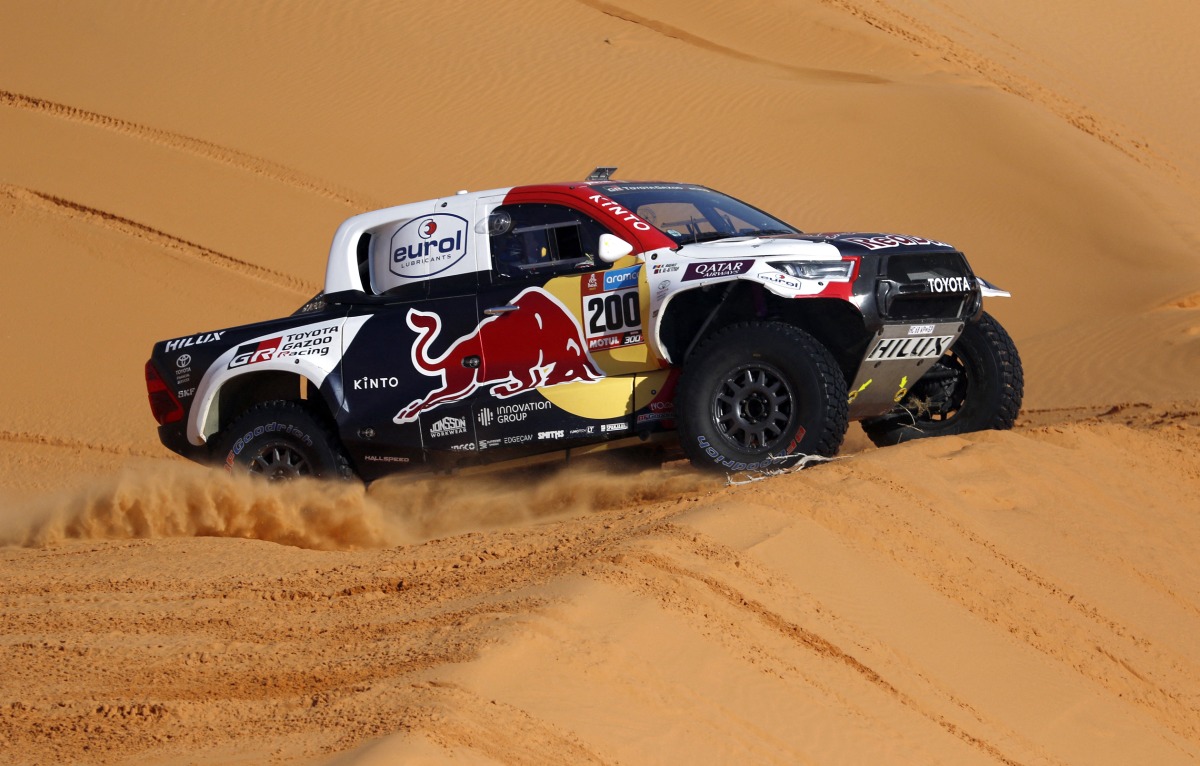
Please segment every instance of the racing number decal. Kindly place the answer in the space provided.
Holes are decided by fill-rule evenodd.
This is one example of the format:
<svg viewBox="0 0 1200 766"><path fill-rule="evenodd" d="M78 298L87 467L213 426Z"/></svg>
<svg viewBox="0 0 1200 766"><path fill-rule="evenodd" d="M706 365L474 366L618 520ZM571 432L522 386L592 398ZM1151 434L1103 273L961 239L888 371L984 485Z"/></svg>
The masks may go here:
<svg viewBox="0 0 1200 766"><path fill-rule="evenodd" d="M582 279L582 295L585 332L589 351L597 351L644 343L637 281L640 265L629 268L594 273Z"/></svg>
<svg viewBox="0 0 1200 766"><path fill-rule="evenodd" d="M641 329L640 306L639 297L636 290L624 290L622 291L588 297L585 301L585 306L588 317L588 335L603 335Z"/></svg>

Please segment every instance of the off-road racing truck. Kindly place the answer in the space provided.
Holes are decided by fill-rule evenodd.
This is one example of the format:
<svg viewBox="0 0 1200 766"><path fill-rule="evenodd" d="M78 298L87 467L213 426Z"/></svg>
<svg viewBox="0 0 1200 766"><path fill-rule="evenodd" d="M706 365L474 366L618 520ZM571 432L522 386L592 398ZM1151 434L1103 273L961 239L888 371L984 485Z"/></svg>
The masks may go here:
<svg viewBox="0 0 1200 766"><path fill-rule="evenodd" d="M564 451L568 454L670 437L697 466L732 471L788 466L805 455L834 456L852 419L880 446L932 435L1011 427L1021 404L1023 381L1018 353L1004 329L982 309L982 297L1009 295L974 275L963 254L948 244L918 237L867 233L809 234L731 197L696 184L612 181L610 169L598 169L588 180L467 193L355 215L342 224L332 240L323 292L290 317L159 341L145 367L150 405L165 446L187 457L277 479L304 475L371 479L419 465L446 468Z"/></svg>

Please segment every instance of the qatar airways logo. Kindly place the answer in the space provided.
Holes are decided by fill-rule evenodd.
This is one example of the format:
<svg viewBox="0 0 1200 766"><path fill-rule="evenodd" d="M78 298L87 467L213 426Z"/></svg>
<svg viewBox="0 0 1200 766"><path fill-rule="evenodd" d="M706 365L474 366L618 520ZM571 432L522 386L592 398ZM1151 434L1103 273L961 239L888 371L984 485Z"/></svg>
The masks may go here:
<svg viewBox="0 0 1200 766"><path fill-rule="evenodd" d="M438 213L412 219L393 234L390 244L391 254L389 269L394 275L407 279L419 279L444 273L456 266L467 255L468 223L463 217L446 213Z"/></svg>
<svg viewBox="0 0 1200 766"><path fill-rule="evenodd" d="M683 281L739 276L748 272L753 264L754 260L735 260L731 261L721 261L694 263L688 265L682 278Z"/></svg>

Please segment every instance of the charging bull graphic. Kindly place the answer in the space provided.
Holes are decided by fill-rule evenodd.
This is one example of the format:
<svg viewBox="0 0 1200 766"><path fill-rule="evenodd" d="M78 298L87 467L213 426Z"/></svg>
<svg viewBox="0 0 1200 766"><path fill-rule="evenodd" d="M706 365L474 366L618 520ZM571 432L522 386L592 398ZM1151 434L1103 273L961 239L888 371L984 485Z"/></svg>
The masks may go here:
<svg viewBox="0 0 1200 766"><path fill-rule="evenodd" d="M493 397L506 398L536 388L572 382L592 382L603 376L587 352L581 328L567 309L550 294L538 288L529 288L510 301L518 309L484 319L473 332L455 341L447 351L434 360L428 356L428 349L441 330L441 319L436 314L410 309L406 318L408 325L419 334L411 351L413 367L427 376L442 378L441 386L403 408L393 419L396 424L415 421L421 412L464 399L480 388L490 386ZM536 358L530 366L512 361L531 351L531 346L536 346ZM462 360L472 356L483 360L482 367L465 367Z"/></svg>

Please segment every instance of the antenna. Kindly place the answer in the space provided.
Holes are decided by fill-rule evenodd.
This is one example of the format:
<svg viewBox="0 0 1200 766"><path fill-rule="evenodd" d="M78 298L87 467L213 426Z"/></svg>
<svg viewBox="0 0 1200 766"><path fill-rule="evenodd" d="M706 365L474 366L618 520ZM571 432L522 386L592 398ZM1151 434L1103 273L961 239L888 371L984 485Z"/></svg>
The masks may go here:
<svg viewBox="0 0 1200 766"><path fill-rule="evenodd" d="M589 174L585 180L589 182L594 181L606 181L610 180L612 175L617 169L616 167L605 167L597 167Z"/></svg>

